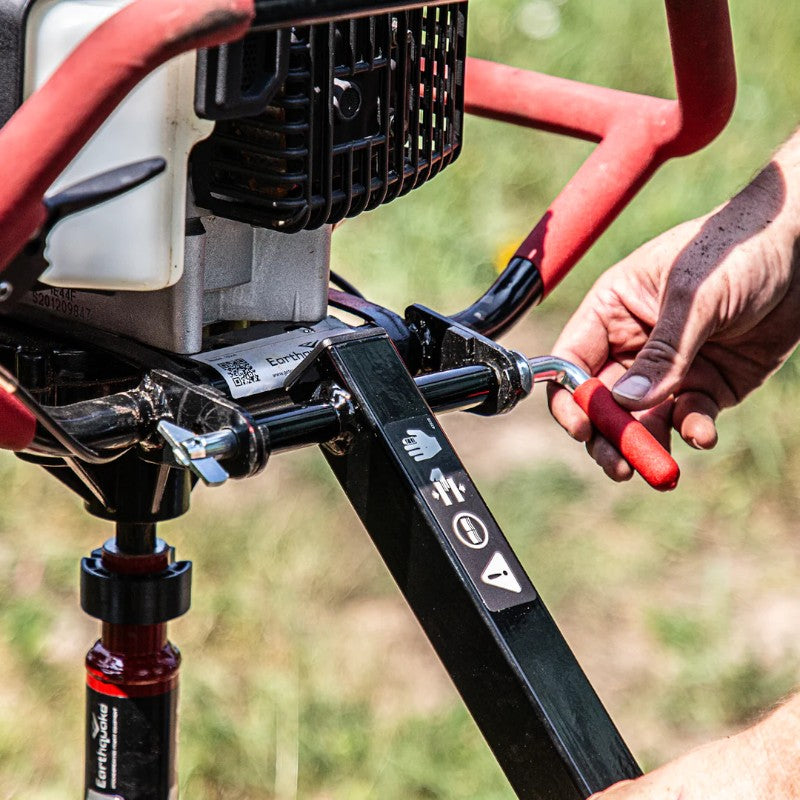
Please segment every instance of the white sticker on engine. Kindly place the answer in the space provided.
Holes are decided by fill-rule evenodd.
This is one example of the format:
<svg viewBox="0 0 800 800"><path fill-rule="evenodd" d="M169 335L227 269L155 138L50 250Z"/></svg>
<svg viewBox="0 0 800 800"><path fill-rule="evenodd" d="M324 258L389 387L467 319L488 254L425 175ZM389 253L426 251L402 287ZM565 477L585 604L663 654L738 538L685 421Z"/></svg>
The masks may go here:
<svg viewBox="0 0 800 800"><path fill-rule="evenodd" d="M312 326L308 326L263 339L195 355L193 359L209 365L219 372L225 380L233 398L237 399L282 388L287 378L308 355L318 343L335 332L348 328L338 320L330 318Z"/></svg>

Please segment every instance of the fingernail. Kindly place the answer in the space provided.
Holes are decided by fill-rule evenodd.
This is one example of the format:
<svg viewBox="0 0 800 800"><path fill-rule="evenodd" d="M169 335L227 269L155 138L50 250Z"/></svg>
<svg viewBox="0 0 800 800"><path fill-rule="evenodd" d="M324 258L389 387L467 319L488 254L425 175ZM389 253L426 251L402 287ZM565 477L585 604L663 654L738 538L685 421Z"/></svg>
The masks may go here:
<svg viewBox="0 0 800 800"><path fill-rule="evenodd" d="M613 394L625 399L637 401L642 400L651 388L652 384L650 379L641 375L629 375L624 378L615 385L612 390Z"/></svg>

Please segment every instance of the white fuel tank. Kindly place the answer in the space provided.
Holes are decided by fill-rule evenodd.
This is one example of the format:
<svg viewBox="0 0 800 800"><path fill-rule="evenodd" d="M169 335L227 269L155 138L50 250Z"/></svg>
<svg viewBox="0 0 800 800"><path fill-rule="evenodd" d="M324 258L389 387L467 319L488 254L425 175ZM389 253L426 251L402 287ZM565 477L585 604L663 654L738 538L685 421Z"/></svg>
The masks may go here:
<svg viewBox="0 0 800 800"><path fill-rule="evenodd" d="M175 284L183 274L188 154L196 143L210 134L214 124L200 119L194 114L195 54L191 52L169 62L141 83L102 126L53 186L55 190L129 162L160 156L167 160L167 172L125 195L63 221L51 233L46 255L51 265L41 280L52 286L101 290L157 290ZM129 0L38 0L29 13L26 31L25 97L39 87L83 38L111 15L126 5Z"/></svg>

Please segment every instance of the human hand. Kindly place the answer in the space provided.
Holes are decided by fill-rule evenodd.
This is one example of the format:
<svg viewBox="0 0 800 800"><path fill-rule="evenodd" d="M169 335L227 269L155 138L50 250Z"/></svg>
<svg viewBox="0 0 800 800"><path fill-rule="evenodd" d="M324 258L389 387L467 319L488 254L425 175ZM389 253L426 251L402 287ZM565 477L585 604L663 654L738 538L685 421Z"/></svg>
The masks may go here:
<svg viewBox="0 0 800 800"><path fill-rule="evenodd" d="M743 192L711 215L680 225L648 243L602 275L564 329L554 348L554 354L574 362L612 387L618 403L639 414L641 421L668 447L671 426L692 446L704 450L717 444L716 417L721 409L737 404L783 363L800 339L800 275L794 250L798 239L797 210L790 205L783 170L774 162ZM590 422L566 391L550 386L550 412L573 437L586 443L590 454L614 480L626 480L634 473L608 441L593 432Z"/></svg>

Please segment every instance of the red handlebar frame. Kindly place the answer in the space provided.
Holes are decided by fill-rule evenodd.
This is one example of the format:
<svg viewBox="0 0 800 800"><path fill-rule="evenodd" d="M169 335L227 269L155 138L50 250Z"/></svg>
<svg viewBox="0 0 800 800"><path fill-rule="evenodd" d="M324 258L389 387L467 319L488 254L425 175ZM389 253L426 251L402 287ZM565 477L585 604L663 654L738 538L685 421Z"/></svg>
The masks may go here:
<svg viewBox="0 0 800 800"><path fill-rule="evenodd" d="M727 0L665 0L677 88L677 100L666 100L582 83L472 58L468 60L466 75L466 111L480 116L600 143L561 192L515 254L535 264L542 277L545 295L552 291L657 170L669 158L691 154L710 143L721 132L732 114L736 93L736 73Z"/></svg>

